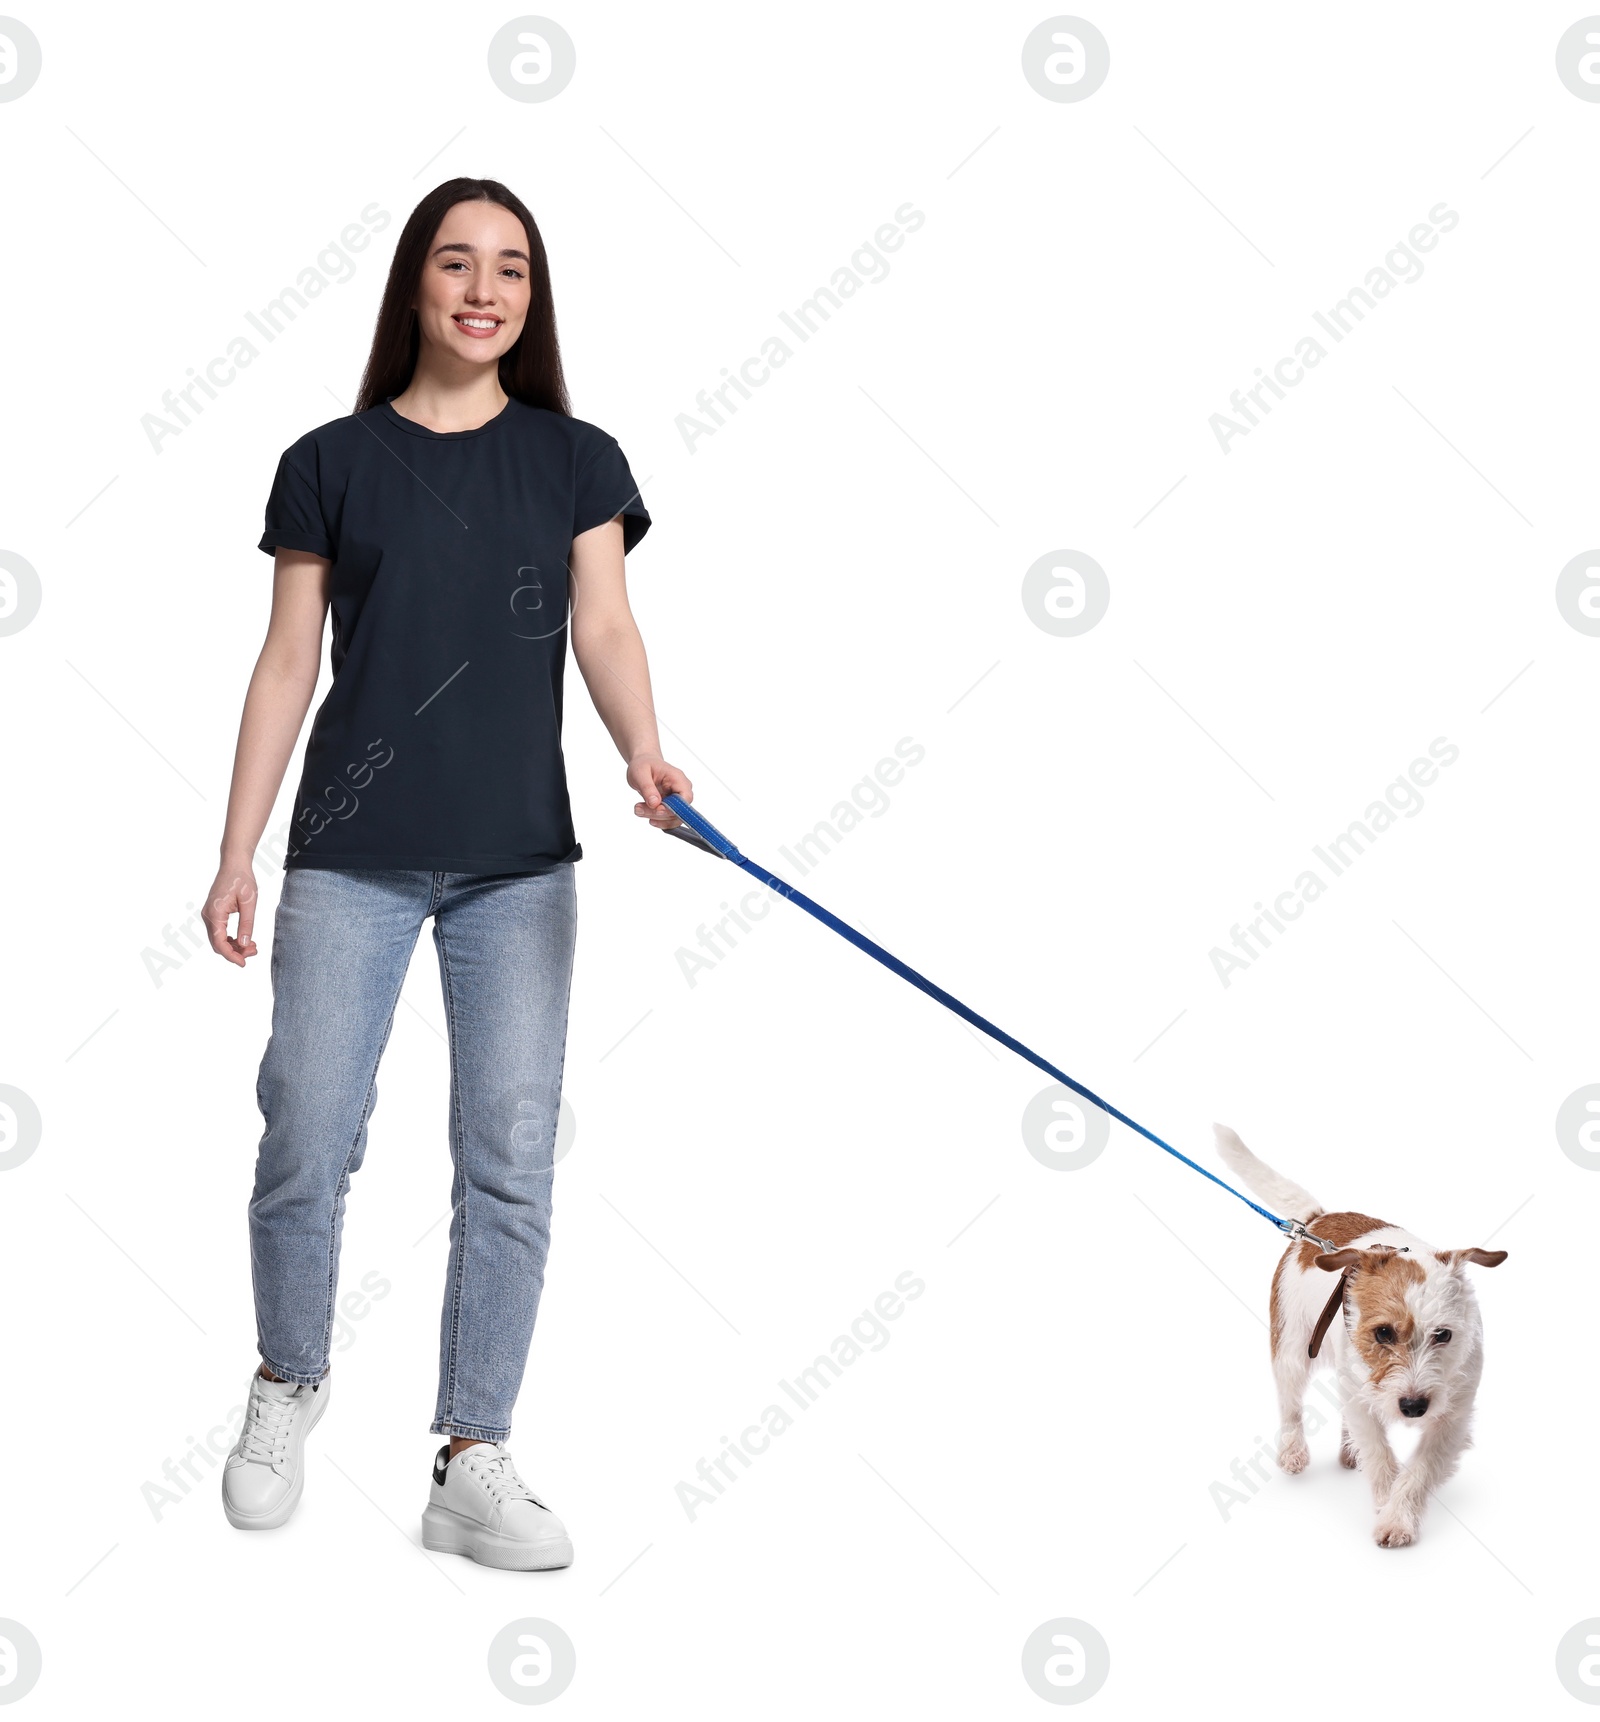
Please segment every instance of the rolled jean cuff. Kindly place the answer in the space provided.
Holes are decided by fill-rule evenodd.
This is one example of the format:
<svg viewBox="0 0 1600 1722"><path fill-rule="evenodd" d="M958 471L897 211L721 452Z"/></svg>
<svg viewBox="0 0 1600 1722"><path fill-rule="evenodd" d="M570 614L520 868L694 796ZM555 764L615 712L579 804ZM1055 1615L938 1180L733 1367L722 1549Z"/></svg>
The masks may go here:
<svg viewBox="0 0 1600 1722"><path fill-rule="evenodd" d="M316 1385L327 1377L329 1370L314 1374L290 1369L282 1366L263 1352L260 1353L262 1360L272 1374L280 1380L292 1384Z"/></svg>
<svg viewBox="0 0 1600 1722"><path fill-rule="evenodd" d="M473 1425L450 1419L436 1419L430 1426L430 1433L485 1442L502 1443L509 1439L510 1427L497 1428L484 1425Z"/></svg>

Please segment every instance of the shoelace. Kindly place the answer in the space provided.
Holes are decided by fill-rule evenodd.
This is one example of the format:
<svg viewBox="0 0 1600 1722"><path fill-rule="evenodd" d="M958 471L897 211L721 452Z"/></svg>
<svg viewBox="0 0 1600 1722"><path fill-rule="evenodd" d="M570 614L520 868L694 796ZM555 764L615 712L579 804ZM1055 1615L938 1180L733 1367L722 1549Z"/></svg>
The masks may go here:
<svg viewBox="0 0 1600 1722"><path fill-rule="evenodd" d="M248 1462L275 1464L286 1454L289 1434L298 1400L296 1396L280 1397L253 1390L250 1396L249 1408L242 1432L242 1456Z"/></svg>
<svg viewBox="0 0 1600 1722"><path fill-rule="evenodd" d="M469 1466L489 1490L497 1503L509 1498L524 1498L548 1510L520 1476L510 1455L495 1449L492 1457L479 1457L479 1446L468 1449Z"/></svg>

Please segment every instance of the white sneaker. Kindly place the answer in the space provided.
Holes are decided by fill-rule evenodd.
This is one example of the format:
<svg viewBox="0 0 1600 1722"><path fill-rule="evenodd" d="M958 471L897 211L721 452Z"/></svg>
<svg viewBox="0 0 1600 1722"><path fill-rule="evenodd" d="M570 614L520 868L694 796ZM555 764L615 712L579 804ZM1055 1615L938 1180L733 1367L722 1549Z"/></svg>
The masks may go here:
<svg viewBox="0 0 1600 1722"><path fill-rule="evenodd" d="M573 1547L563 1524L521 1479L503 1443L482 1442L466 1447L451 1461L447 1443L435 1458L430 1503L423 1513L422 1542L425 1549L461 1554L492 1567L516 1570L541 1570L568 1566L573 1560Z"/></svg>
<svg viewBox="0 0 1600 1722"><path fill-rule="evenodd" d="M258 1371L252 1379L244 1423L240 1435L225 1464L222 1482L223 1507L230 1523L240 1529L269 1529L283 1525L296 1509L303 1491L303 1450L306 1436L320 1419L328 1403L330 1388L327 1376L316 1386L275 1381L262 1377Z"/></svg>

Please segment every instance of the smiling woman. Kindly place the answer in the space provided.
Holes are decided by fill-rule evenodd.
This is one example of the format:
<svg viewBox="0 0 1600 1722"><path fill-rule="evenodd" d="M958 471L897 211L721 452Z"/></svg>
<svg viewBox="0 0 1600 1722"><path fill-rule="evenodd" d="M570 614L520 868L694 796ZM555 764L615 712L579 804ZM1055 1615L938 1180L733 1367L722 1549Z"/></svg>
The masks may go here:
<svg viewBox="0 0 1600 1722"><path fill-rule="evenodd" d="M243 1428L222 1476L225 1513L241 1529L282 1525L300 1500L303 1441L325 1409L345 1197L364 1152L377 1072L420 926L431 916L449 1032L453 1189L434 1432L443 1435L423 1522L424 1545L508 1568L562 1567L573 1558L564 1526L521 1480L505 1448L543 1286L576 929L575 834L560 740L567 637L596 707L624 758L636 815L663 829L681 823L663 797L693 798L688 777L661 757L645 652L625 594L624 560L651 522L618 442L569 412L544 246L529 210L498 181L457 179L435 188L412 213L398 239L354 413L309 431L281 455L259 545L276 559L271 624L245 703L219 871L205 905L211 948L239 967L255 954L253 857L317 683L323 622L331 615L331 685L307 741L274 929L272 1030L256 1089L264 1120L249 1218L259 1356Z"/></svg>
<svg viewBox="0 0 1600 1722"><path fill-rule="evenodd" d="M358 414L396 395L421 409L424 394L449 393L458 412L466 405L461 385L477 382L485 400L508 397L567 416L571 413L561 363L547 257L534 217L512 192L492 181L452 181L440 187L418 206L399 238L356 404ZM494 193L464 199L459 187L495 187ZM429 363L418 373L424 345L430 347ZM430 428L455 431L469 426L438 424Z"/></svg>

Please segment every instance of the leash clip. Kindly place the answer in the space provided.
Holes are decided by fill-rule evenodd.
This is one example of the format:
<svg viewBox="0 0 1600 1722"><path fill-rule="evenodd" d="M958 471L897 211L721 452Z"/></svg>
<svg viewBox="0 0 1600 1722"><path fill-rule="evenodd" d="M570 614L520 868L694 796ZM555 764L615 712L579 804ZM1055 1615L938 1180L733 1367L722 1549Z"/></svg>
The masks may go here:
<svg viewBox="0 0 1600 1722"><path fill-rule="evenodd" d="M1338 1247L1334 1242L1317 1236L1308 1230L1305 1222L1292 1218L1278 1222L1280 1229L1294 1239L1311 1243L1326 1251L1333 1251Z"/></svg>

